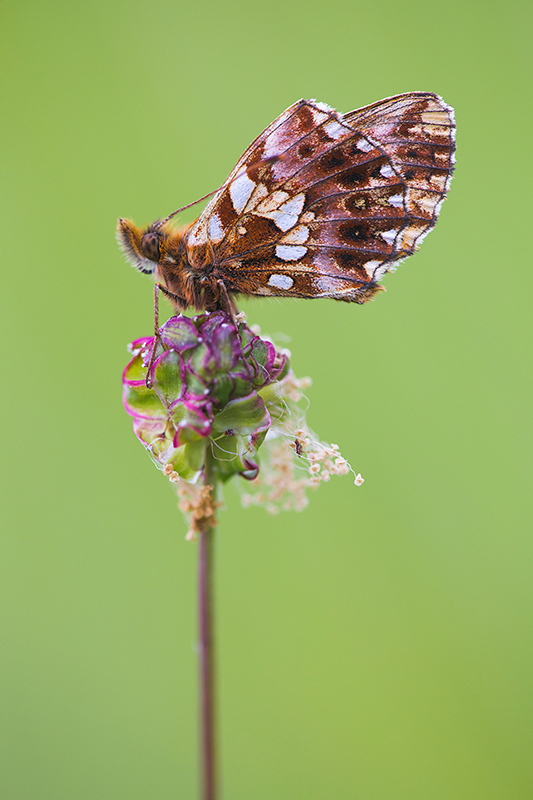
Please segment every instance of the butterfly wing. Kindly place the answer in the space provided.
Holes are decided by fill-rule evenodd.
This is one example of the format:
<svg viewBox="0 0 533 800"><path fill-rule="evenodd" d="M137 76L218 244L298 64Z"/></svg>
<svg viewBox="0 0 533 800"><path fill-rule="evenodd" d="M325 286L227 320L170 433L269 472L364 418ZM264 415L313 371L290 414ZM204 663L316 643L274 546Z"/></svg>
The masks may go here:
<svg viewBox="0 0 533 800"><path fill-rule="evenodd" d="M452 109L435 94L409 92L342 115L324 104L303 100L290 107L250 145L227 180L185 236L189 262L199 270L211 263L231 291L247 294L304 297L327 297L362 303L371 298L381 287L375 282L413 252L435 223L449 185L454 159L455 126Z"/></svg>

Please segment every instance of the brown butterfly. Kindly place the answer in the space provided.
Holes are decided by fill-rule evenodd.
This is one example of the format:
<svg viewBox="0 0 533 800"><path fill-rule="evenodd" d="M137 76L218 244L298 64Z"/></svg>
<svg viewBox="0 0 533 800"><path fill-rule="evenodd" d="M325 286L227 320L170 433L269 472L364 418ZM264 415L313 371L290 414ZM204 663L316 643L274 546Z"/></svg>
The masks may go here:
<svg viewBox="0 0 533 800"><path fill-rule="evenodd" d="M450 184L454 161L455 129L453 109L433 93L413 92L399 95L342 115L324 103L302 99L290 107L253 141L197 220L183 229L174 229L169 221L177 212L141 230L128 220L118 220L118 240L127 259L142 272L154 275L158 286L179 311L191 306L205 310L234 309L234 294L314 298L323 297L364 304L383 288L377 282L414 251L434 225Z"/></svg>

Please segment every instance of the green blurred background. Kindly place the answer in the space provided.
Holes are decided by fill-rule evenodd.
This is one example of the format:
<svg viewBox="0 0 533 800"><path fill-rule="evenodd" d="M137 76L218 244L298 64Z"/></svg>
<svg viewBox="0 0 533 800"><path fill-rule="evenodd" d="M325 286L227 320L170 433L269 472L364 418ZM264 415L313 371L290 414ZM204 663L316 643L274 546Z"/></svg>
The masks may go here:
<svg viewBox="0 0 533 800"><path fill-rule="evenodd" d="M385 280L388 292L363 308L324 301L252 301L244 304L250 322L289 336L296 373L313 376L309 422L322 438L335 442L367 482L356 489L349 478L336 478L313 495L307 511L271 518L262 509L242 510L235 488L228 489L217 549L219 691L224 795L229 800L520 800L533 797L532 720L532 569L530 439L531 212L525 215L531 196L531 3L521 2L306 2L91 2L4 0L0 5L1 171L3 398L2 685L0 796L5 800L195 800L197 789L196 743L195 582L196 545L188 543L172 490L135 440L119 398L127 342L152 330L151 282L124 264L113 237L119 214L146 223L219 186L251 139L298 97L315 97L345 111L406 90L436 91L457 109L458 169L438 225L418 254Z"/></svg>

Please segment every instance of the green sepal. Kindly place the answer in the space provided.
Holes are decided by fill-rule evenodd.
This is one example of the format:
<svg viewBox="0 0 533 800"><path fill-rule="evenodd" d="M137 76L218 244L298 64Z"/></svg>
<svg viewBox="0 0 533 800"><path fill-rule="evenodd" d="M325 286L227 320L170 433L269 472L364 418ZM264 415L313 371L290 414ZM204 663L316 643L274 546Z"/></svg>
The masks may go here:
<svg viewBox="0 0 533 800"><path fill-rule="evenodd" d="M154 389L165 405L169 405L175 401L179 397L182 385L181 372L181 357L175 350L166 350L158 359L155 363L152 369L152 377L154 385Z"/></svg>
<svg viewBox="0 0 533 800"><path fill-rule="evenodd" d="M253 433L259 428L269 425L270 417L264 403L257 393L255 392L245 397L236 399L229 402L222 411L215 415L213 423L213 433L223 433L230 430L237 434L244 435Z"/></svg>
<svg viewBox="0 0 533 800"><path fill-rule="evenodd" d="M176 449L175 453L169 462L183 480L190 481L196 476L203 466L205 458L205 453L208 442L207 438L202 440L185 444Z"/></svg>

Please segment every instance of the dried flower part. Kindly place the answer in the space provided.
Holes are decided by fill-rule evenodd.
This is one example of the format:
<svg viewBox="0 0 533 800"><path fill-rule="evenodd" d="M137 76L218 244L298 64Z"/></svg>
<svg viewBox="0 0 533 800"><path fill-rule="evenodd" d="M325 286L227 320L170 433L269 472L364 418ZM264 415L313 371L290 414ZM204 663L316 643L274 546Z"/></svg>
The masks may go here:
<svg viewBox="0 0 533 800"><path fill-rule="evenodd" d="M242 490L242 503L246 507L253 505L261 506L274 515L282 510L302 511L308 503L307 489L316 489L322 482L328 482L332 476L353 473L355 477L354 484L360 486L364 481L360 474L356 476L347 460L341 456L338 445L323 443L307 425L305 411L308 404L304 391L311 383L310 378L297 379L291 371L286 376L273 386L263 389L260 393L271 413L272 424L261 450L261 469L259 475Z"/></svg>
<svg viewBox="0 0 533 800"><path fill-rule="evenodd" d="M192 485L183 480L179 480L178 494L179 498L178 506L188 521L189 528L185 538L189 541L194 541L199 533L204 532L217 526L218 522L214 512L223 504L213 498L214 487L210 485L198 484Z"/></svg>
<svg viewBox="0 0 533 800"><path fill-rule="evenodd" d="M208 446L217 468L217 478L224 481L237 473L251 480L258 474L257 452L270 425L270 414L258 391L279 379L288 369L287 357L276 350L272 343L253 333L241 318L236 324L228 314L218 311L190 318L179 315L170 319L160 329L157 344L153 337L135 340L130 347L133 357L123 375L123 399L126 410L133 418L134 431L156 462L172 480L179 478L195 484L204 470ZM147 370L154 345L156 350L149 376L153 389L146 386Z"/></svg>

